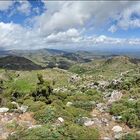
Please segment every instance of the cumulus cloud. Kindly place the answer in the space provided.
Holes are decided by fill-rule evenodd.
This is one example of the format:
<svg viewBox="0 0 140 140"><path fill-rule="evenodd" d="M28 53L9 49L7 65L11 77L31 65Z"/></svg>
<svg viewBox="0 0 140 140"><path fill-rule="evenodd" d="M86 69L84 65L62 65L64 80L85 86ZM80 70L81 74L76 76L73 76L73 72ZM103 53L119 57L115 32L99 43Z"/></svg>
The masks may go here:
<svg viewBox="0 0 140 140"><path fill-rule="evenodd" d="M73 28L71 29L70 29L64 32L60 32L56 34L52 34L48 36L47 35L46 42L49 43L53 43L60 42L63 43L61 42L65 43L72 42L76 42L77 38L80 38L80 33L78 32L79 31Z"/></svg>
<svg viewBox="0 0 140 140"><path fill-rule="evenodd" d="M118 18L116 18L116 24L112 25L109 29L109 31L114 32L121 28L122 29L126 30L130 28L140 28L140 18L139 20L140 14L140 2L138 1L134 3L129 2L132 4L130 5L124 9L123 10L123 11L119 13ZM133 16L134 15L136 16Z"/></svg>
<svg viewBox="0 0 140 140"><path fill-rule="evenodd" d="M23 1L19 1L20 5L18 8L17 6L17 10L22 13L28 15L29 15L29 14L31 11L31 3L30 5L29 1L25 0Z"/></svg>
<svg viewBox="0 0 140 140"><path fill-rule="evenodd" d="M96 36L95 35L85 36L79 31L76 29L72 28L67 30L63 32L53 33L47 36L42 37L39 33L34 30L30 30L22 27L22 26L12 23L6 23L0 22L0 47L6 49L34 49L50 47L50 46L55 47L63 46L63 48L67 47L80 46L86 49L86 46L90 46L91 48L95 46L120 46L120 45L127 46L140 45L140 39L126 39L109 37L104 35ZM24 33L24 37L23 35Z"/></svg>
<svg viewBox="0 0 140 140"><path fill-rule="evenodd" d="M52 1L43 1L46 10L41 14L31 19L33 24L33 28L26 28L21 25L13 23L8 23L0 22L0 47L7 49L30 49L45 48L51 46L64 46L62 47L69 46L91 46L98 45L102 46L107 45L125 45L123 46L130 45L140 45L140 39L129 39L115 38L104 35L100 35L96 36L93 31L92 34L88 34L87 29L92 28L96 29L96 27L101 27L100 25L106 26L107 23L112 26L107 30L111 32L116 32L120 28L124 29L140 27L140 22L139 18L133 17L133 13L140 17L139 7L140 9L140 2L133 2L123 1L124 2L115 1L117 2L103 1L98 2L94 1L90 1L86 2L86 1L81 2L77 1L60 1L56 2ZM21 1L19 6L17 10L27 15L30 13L31 7L31 3L28 1Z"/></svg>
<svg viewBox="0 0 140 140"><path fill-rule="evenodd" d="M9 17L17 13L17 12L27 15L29 15L31 11L31 5L29 1L27 0L22 1L12 0L8 0L10 1L6 0L4 1L0 1L0 10L1 12L5 12L9 10L11 7L11 10L8 14L7 12L7 16L9 16ZM19 5L14 7L15 2L16 3L20 4Z"/></svg>
<svg viewBox="0 0 140 140"><path fill-rule="evenodd" d="M12 6L14 2L15 1L0 1L0 11L4 11L9 9L11 5Z"/></svg>
<svg viewBox="0 0 140 140"><path fill-rule="evenodd" d="M1 48L10 49L36 49L40 47L45 47L44 44L45 46L43 39L39 37L35 31L27 29L17 24L11 23L6 23L0 22L0 46Z"/></svg>
<svg viewBox="0 0 140 140"><path fill-rule="evenodd" d="M110 22L113 20L118 22L118 25L126 22L124 21L123 23L119 22L122 21L122 17L126 17L128 13L132 13L133 11L138 12L139 12L139 6L135 6L140 4L140 2L120 1L97 1L85 1L81 2L77 1L69 1L53 2L43 1L45 4L46 10L47 8L46 12L39 16L34 19L36 22L37 27L41 29L39 30L44 34L48 34L55 31L56 32L67 30L69 28L75 28L75 27L79 28L87 25L87 24L91 26L87 28L103 25ZM109 31L114 32L117 30L117 26L113 25L109 30ZM134 24L136 26L140 25L138 20L134 20L133 23L131 22L126 24ZM125 9L129 9L130 12L126 12L127 10ZM125 25L121 25L118 27L122 27Z"/></svg>

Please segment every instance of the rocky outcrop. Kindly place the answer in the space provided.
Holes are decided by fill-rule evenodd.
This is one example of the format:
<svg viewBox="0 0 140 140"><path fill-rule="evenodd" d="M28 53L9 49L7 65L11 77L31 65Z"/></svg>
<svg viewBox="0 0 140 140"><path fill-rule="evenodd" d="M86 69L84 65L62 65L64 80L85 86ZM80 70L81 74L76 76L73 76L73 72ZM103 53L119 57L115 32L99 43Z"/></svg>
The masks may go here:
<svg viewBox="0 0 140 140"><path fill-rule="evenodd" d="M4 113L9 111L9 108L3 107L1 108L0 109L0 113Z"/></svg>
<svg viewBox="0 0 140 140"><path fill-rule="evenodd" d="M108 99L108 103L112 103L121 99L122 95L123 94L119 91L114 90L111 94L111 96L109 100Z"/></svg>

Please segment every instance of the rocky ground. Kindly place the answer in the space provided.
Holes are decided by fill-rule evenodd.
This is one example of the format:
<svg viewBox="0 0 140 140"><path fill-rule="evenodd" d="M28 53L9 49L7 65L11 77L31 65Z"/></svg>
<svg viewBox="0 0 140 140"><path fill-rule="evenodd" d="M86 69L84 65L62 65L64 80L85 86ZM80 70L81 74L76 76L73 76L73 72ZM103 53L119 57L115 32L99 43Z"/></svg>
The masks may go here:
<svg viewBox="0 0 140 140"><path fill-rule="evenodd" d="M114 118L108 113L99 111L98 109L93 109L93 112L92 110L91 115L94 117L92 118L94 122L92 126L90 127L94 127L98 129L100 133L101 137L101 139L108 140L112 140L116 138L117 139L121 138L122 136L123 135L127 133L132 132L132 129L131 129L126 125L122 123L121 124L116 122Z"/></svg>
<svg viewBox="0 0 140 140"><path fill-rule="evenodd" d="M94 101L88 100L85 102L92 102L94 105L93 109L89 111L90 117L88 116L81 117L78 121L85 127L88 128L94 128L98 129L100 135L100 139L107 140L111 140L120 139L125 135L129 133L138 132L140 131L134 127L130 127L121 121L120 122L122 115L118 116L112 115L109 112L110 107L111 109L112 104L119 101L127 95L123 93L123 91L118 88L114 89L112 88L108 88L110 85L117 86L123 83L123 79L125 79L125 75L132 71L127 70L122 73L117 77L112 80L105 80L103 75L99 75L100 79L96 81L94 76L92 75L80 75L76 74L68 73L70 75L68 79L66 76L66 78L68 82L67 83L63 85L54 87L53 92L56 93L52 96L54 100L58 97L59 100L59 104L61 100L61 104L64 105L63 108L68 107L74 107L79 109L80 108L74 106L74 102L75 103L72 99L76 99L74 96L76 96L76 93L84 97L79 101L79 98L75 101L80 102L81 101L84 105L84 100L86 92L91 89L93 89L97 90L97 92L101 93L101 96L102 100ZM29 129L33 129L38 127L42 127L43 124L39 124L34 118L34 113L36 112L32 112L28 110L29 106L27 106L24 104L20 104L20 105L16 102L10 102L17 107L15 108L17 109L12 110L5 106L1 107L0 110L0 139L5 139L10 135L14 135L18 129L22 130ZM70 116L62 116L65 115L66 114L61 114L63 115L54 119L55 123L54 122L51 124L57 126L62 124L68 120L63 119L68 117ZM132 95L127 99L125 100L137 100L137 99L138 94L134 99ZM70 93L70 97L65 97L65 92L66 94ZM60 70L61 74L66 73L68 72ZM61 93L63 93L61 97L56 95ZM80 110L81 109L85 110L81 106ZM17 76L14 80L19 78ZM45 106L49 106L50 105L46 105L44 102ZM61 108L63 107L60 104ZM53 77L55 77L54 74ZM34 97L29 97L32 98ZM75 124L78 125L80 124Z"/></svg>
<svg viewBox="0 0 140 140"><path fill-rule="evenodd" d="M10 113L6 112L4 113L0 113L0 139L5 139L7 138L9 134L14 134L15 128L18 127L23 127L29 129L34 127L35 125L35 121L32 116L33 114L30 112L26 112L22 114L16 113Z"/></svg>

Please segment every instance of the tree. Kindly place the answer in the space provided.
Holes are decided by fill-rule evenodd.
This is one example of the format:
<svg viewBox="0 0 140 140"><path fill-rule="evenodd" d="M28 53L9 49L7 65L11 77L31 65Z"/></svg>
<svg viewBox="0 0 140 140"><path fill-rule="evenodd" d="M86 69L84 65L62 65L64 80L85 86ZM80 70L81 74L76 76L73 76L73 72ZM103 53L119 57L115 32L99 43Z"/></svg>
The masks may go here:
<svg viewBox="0 0 140 140"><path fill-rule="evenodd" d="M42 74L37 74L37 79L38 77L39 83L37 84L43 84L44 82L44 80Z"/></svg>
<svg viewBox="0 0 140 140"><path fill-rule="evenodd" d="M48 98L53 91L52 87L51 86L50 82L44 80L42 74L39 74L37 75L39 82L38 84L37 82L36 89L32 94L32 96L33 96L35 101L45 101L47 104L49 99L50 98Z"/></svg>

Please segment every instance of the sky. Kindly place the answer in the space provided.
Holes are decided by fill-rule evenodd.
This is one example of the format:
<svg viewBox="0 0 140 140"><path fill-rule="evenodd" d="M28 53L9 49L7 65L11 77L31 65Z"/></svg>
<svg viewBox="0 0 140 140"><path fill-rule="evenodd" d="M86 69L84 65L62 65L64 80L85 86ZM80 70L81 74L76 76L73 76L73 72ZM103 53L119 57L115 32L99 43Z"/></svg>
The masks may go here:
<svg viewBox="0 0 140 140"><path fill-rule="evenodd" d="M52 48L73 49L79 49L102 48L107 48L111 47L118 48L140 48L140 1L76 1L58 1L36 0L22 0L24 1L16 0L8 0L4 1L0 0L0 50L9 50L18 49L22 50L31 49Z"/></svg>

